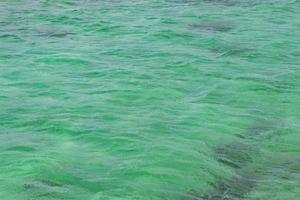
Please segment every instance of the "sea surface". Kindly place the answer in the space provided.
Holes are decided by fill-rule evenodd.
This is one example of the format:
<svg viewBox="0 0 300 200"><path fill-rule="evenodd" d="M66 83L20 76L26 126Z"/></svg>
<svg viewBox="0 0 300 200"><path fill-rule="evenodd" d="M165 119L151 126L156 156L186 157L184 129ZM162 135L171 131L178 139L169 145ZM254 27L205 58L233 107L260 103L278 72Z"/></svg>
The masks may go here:
<svg viewBox="0 0 300 200"><path fill-rule="evenodd" d="M0 0L0 200L241 200L298 200L300 195L300 0Z"/></svg>

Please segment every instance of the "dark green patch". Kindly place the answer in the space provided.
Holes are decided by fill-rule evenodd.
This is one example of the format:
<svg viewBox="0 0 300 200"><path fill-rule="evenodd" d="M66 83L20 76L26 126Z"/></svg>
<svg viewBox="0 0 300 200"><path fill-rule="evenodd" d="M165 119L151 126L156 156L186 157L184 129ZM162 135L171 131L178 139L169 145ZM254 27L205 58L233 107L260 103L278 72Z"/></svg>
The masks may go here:
<svg viewBox="0 0 300 200"><path fill-rule="evenodd" d="M6 151L13 151L28 152L35 152L36 150L35 148L27 146L15 146L13 147L7 148Z"/></svg>
<svg viewBox="0 0 300 200"><path fill-rule="evenodd" d="M16 35L8 34L2 34L4 35L0 35L0 41L13 42L23 42L24 40L20 37Z"/></svg>

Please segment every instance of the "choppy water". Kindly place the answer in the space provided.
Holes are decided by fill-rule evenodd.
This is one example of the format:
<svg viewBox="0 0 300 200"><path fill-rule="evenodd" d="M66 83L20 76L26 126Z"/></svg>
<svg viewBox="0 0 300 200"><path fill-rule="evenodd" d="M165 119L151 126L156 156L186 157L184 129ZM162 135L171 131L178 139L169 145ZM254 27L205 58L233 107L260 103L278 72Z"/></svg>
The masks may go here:
<svg viewBox="0 0 300 200"><path fill-rule="evenodd" d="M0 200L46 200L61 199L84 200L193 200L197 199L214 200L222 199L269 200L297 200L300 193L300 1L293 0L122 0L0 0L0 191Z"/></svg>

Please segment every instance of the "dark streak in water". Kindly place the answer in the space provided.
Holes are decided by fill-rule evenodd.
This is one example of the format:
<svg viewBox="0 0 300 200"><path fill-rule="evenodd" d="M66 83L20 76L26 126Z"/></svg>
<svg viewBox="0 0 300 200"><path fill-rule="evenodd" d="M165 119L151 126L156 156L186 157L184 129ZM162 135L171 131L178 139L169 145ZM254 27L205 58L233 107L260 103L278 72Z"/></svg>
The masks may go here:
<svg viewBox="0 0 300 200"><path fill-rule="evenodd" d="M62 187L63 185L57 182L50 180L40 180L41 183L48 186L53 187Z"/></svg>
<svg viewBox="0 0 300 200"><path fill-rule="evenodd" d="M213 21L209 22L203 22L196 24L190 25L191 28L195 30L204 31L224 32L227 32L233 30L235 26L234 27L233 23L225 21Z"/></svg>
<svg viewBox="0 0 300 200"><path fill-rule="evenodd" d="M41 185L49 187L63 187L63 184L59 183L55 181L43 179L37 179L37 180L27 183L24 184L24 189L28 190L31 189L41 186Z"/></svg>
<svg viewBox="0 0 300 200"><path fill-rule="evenodd" d="M211 48L211 51L217 53L220 57L233 56L246 56L251 54L254 53L254 50L249 48L238 45L219 45L221 44L217 45L213 48Z"/></svg>
<svg viewBox="0 0 300 200"><path fill-rule="evenodd" d="M46 32L48 33L43 33L38 36L47 37L53 37L62 38L70 35L74 35L74 33L72 32Z"/></svg>
<svg viewBox="0 0 300 200"><path fill-rule="evenodd" d="M173 0L170 2L177 3L187 4L190 3L201 3L201 2L214 4L216 5L233 6L239 5L247 3L248 4L253 4L257 2L254 0L249 1L243 0Z"/></svg>

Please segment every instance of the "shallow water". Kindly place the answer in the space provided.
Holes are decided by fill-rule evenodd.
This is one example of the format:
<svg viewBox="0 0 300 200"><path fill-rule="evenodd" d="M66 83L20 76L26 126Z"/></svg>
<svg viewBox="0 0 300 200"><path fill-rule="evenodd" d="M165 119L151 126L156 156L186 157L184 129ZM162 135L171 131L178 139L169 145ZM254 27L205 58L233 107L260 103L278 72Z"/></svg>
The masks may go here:
<svg viewBox="0 0 300 200"><path fill-rule="evenodd" d="M90 200L155 200L164 199L177 200L260 199L297 200L300 194L300 70L300 2L296 0L170 0L152 1L130 0L0 0L0 200L51 200L55 199Z"/></svg>

